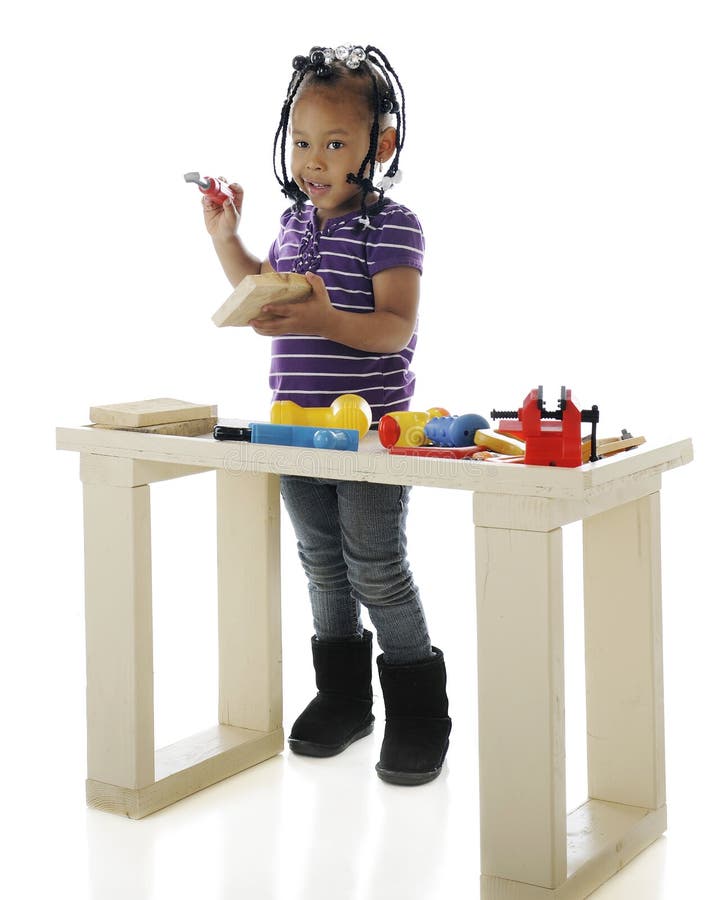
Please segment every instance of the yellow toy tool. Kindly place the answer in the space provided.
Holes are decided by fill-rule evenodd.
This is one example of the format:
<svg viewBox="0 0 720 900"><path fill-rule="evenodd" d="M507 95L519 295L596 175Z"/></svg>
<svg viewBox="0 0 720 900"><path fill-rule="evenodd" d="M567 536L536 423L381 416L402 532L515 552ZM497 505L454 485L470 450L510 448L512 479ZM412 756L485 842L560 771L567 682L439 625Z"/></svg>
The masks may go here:
<svg viewBox="0 0 720 900"><path fill-rule="evenodd" d="M292 401L276 401L271 405L270 419L272 424L303 425L325 428L356 429L361 438L368 432L372 419L371 409L366 400L358 395L346 394L336 398L330 407L312 408L302 407Z"/></svg>
<svg viewBox="0 0 720 900"><path fill-rule="evenodd" d="M518 439L505 435L501 435L494 431L490 430L478 429L475 433L474 440L474 444L482 449L491 451L505 455L514 456L523 456L525 452L524 442Z"/></svg>

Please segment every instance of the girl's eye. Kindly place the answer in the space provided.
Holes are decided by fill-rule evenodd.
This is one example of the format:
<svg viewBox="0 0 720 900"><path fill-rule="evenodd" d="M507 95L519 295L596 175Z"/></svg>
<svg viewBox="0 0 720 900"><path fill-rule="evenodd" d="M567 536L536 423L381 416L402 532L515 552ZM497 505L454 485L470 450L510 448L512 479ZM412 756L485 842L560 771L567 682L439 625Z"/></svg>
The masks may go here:
<svg viewBox="0 0 720 900"><path fill-rule="evenodd" d="M300 149L306 149L309 145L307 141L301 140L297 140L294 145Z"/></svg>
<svg viewBox="0 0 720 900"><path fill-rule="evenodd" d="M334 150L338 150L342 148L344 146L343 142L339 141L331 141L328 145L330 149Z"/></svg>

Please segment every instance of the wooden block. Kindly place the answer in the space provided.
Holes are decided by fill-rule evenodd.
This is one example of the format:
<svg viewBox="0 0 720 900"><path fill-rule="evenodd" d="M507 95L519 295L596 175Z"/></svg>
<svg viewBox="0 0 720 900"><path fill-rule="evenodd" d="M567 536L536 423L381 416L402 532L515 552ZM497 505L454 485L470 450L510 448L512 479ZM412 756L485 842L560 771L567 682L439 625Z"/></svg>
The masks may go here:
<svg viewBox="0 0 720 900"><path fill-rule="evenodd" d="M147 400L100 406L90 407L90 419L92 423L119 428L124 427L141 427L208 418L217 416L217 407L192 403L170 398L156 398Z"/></svg>
<svg viewBox="0 0 720 900"><path fill-rule="evenodd" d="M194 436L210 434L217 423L217 416L170 423L137 427L97 424L92 425L93 428L132 431L146 433L180 436Z"/></svg>
<svg viewBox="0 0 720 900"><path fill-rule="evenodd" d="M247 326L252 318L261 318L260 311L265 304L273 302L297 302L307 299L311 293L310 285L303 275L292 273L265 273L246 276L212 317L213 321L218 327L231 326Z"/></svg>

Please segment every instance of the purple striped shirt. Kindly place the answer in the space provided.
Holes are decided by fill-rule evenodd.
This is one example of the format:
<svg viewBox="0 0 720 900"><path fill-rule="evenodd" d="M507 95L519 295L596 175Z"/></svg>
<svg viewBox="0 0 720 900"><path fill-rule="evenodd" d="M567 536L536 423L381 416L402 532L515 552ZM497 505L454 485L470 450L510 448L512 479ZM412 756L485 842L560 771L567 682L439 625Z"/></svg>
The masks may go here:
<svg viewBox="0 0 720 900"><path fill-rule="evenodd" d="M289 209L281 216L281 230L269 253L269 260L274 270L281 272L313 271L322 277L334 307L358 314L374 311L372 276L386 269L408 265L422 272L424 248L422 228L416 216L406 207L388 200L381 212L371 216L368 229L358 225L359 211L328 220L322 229L317 228L314 206L306 205L298 214ZM398 353L388 354L365 352L317 336L287 335L273 338L270 380L274 400L291 400L305 407L329 406L338 395L349 393L362 395L372 407L374 424L385 413L407 409L414 390L415 375L410 370L417 337L416 329L406 347Z"/></svg>

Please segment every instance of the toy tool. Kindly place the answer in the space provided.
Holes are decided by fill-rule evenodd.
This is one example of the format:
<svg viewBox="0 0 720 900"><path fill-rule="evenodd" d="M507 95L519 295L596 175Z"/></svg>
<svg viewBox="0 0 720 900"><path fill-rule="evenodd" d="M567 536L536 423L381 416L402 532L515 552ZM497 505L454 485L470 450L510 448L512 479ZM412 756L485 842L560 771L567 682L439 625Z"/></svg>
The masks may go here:
<svg viewBox="0 0 720 900"><path fill-rule="evenodd" d="M525 464L530 465L541 465L565 467L575 467L582 464L581 437L580 430L581 422L592 422L590 461L597 461L596 428L599 418L599 411L597 405L588 410L579 410L572 401L570 389L562 387L557 411L546 411L542 385L526 396L523 406L517 412L492 410L491 415L493 419L505 417L499 424L498 431L519 438L525 442Z"/></svg>
<svg viewBox="0 0 720 900"><path fill-rule="evenodd" d="M622 435L614 437L597 439L597 455L599 459L604 459L615 454L635 448L645 443L645 438L642 436L633 436L627 431L623 429ZM589 461L591 452L591 439L583 439L582 446L582 457L584 463Z"/></svg>
<svg viewBox="0 0 720 900"><path fill-rule="evenodd" d="M473 440L478 449L485 450L508 456L517 457L523 457L525 453L525 447L524 442L508 435L503 436L493 431L489 431L484 429L478 429L475 433Z"/></svg>
<svg viewBox="0 0 720 900"><path fill-rule="evenodd" d="M218 424L212 433L217 440L249 441L256 444L271 444L284 446L311 447L318 449L349 450L357 450L359 445L359 432L354 429L326 429L310 426L284 425L261 423L252 423L246 427L223 426Z"/></svg>
<svg viewBox="0 0 720 900"><path fill-rule="evenodd" d="M299 447L313 447L318 449L357 450L359 443L359 435L356 429L339 429L317 428L313 426L267 424L263 423L251 423L252 436L250 440L254 443L277 444Z"/></svg>
<svg viewBox="0 0 720 900"><path fill-rule="evenodd" d="M221 206L228 199L233 200L233 195L229 185L219 179L206 176L201 177L199 172L189 172L184 175L184 180L188 183L193 183L197 184L200 191L202 193L215 203Z"/></svg>
<svg viewBox="0 0 720 900"><path fill-rule="evenodd" d="M387 448L394 447L414 447L427 445L429 441L424 428L431 419L451 415L445 408L435 407L423 412L408 411L389 413L381 417L378 428L379 439L382 445Z"/></svg>
<svg viewBox="0 0 720 900"><path fill-rule="evenodd" d="M225 441L243 441L247 442L251 441L252 433L251 427L247 426L240 427L238 426L216 425L213 430L213 436L216 440Z"/></svg>
<svg viewBox="0 0 720 900"><path fill-rule="evenodd" d="M361 438L368 432L372 419L371 409L366 400L358 395L346 394L336 398L330 407L316 408L308 408L302 407L292 401L277 401L272 404L270 417L273 424L304 425L324 428L357 429Z"/></svg>
<svg viewBox="0 0 720 900"><path fill-rule="evenodd" d="M474 444L474 437L477 429L489 429L489 423L483 416L475 414L466 414L459 416L441 416L430 419L425 427L425 435L434 445L442 447L466 447Z"/></svg>

